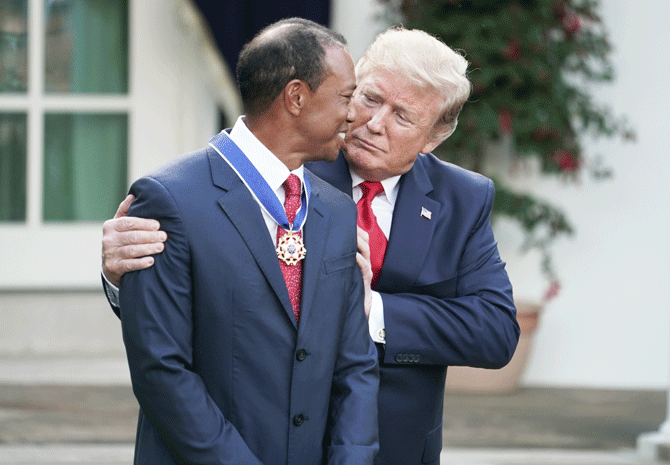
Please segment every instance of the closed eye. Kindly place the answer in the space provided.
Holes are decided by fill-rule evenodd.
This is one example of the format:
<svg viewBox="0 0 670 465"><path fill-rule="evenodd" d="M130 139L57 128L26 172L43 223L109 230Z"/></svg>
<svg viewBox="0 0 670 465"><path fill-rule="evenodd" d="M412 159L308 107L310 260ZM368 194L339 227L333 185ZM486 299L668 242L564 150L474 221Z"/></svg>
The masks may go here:
<svg viewBox="0 0 670 465"><path fill-rule="evenodd" d="M365 94L363 97L366 103L369 104L373 104L377 103L376 99L369 95Z"/></svg>

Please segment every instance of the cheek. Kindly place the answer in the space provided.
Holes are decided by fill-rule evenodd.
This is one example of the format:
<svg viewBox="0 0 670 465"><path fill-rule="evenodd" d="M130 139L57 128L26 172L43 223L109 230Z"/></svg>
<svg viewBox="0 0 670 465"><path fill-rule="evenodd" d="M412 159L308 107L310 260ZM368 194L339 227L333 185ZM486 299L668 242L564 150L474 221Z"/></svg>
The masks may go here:
<svg viewBox="0 0 670 465"><path fill-rule="evenodd" d="M418 155L419 151L424 145L420 144L416 138L410 137L402 137L391 141L393 155L391 158L390 163L399 168L404 167L411 166Z"/></svg>
<svg viewBox="0 0 670 465"><path fill-rule="evenodd" d="M362 125L364 121L368 120L370 117L370 113L369 109L365 106L358 102L354 101L353 106L356 115L355 116L354 126L358 126Z"/></svg>
<svg viewBox="0 0 670 465"><path fill-rule="evenodd" d="M341 102L336 102L329 105L327 113L329 121L328 122L331 127L335 127L339 128L346 120L348 112L347 110L347 106L342 104Z"/></svg>

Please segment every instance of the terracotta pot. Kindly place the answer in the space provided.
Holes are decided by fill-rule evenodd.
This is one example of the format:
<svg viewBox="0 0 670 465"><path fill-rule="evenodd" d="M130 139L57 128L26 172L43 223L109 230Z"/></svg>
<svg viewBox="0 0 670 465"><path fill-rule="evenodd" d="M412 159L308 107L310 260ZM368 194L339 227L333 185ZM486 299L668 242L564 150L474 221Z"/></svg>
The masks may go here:
<svg viewBox="0 0 670 465"><path fill-rule="evenodd" d="M494 393L501 393L512 392L519 389L519 381L525 367L531 345L533 335L538 323L538 319L541 311L541 305L528 302L515 302L517 310L517 319L521 331L517 348L510 362L505 367L496 370L466 367L449 367L447 373L446 391Z"/></svg>

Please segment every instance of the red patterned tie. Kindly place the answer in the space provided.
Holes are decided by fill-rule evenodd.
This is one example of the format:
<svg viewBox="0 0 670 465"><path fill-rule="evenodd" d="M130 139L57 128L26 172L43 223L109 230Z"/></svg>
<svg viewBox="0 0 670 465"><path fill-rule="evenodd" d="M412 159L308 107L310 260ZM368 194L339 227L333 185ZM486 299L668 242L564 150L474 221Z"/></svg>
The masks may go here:
<svg viewBox="0 0 670 465"><path fill-rule="evenodd" d="M281 270L284 277L296 320L298 323L300 315L301 291L302 284L301 282L302 260L298 261L295 265L288 265L281 260L279 260ZM297 212L301 204L301 182L298 176L290 174L288 178L283 184L286 196L284 206L289 223L293 223ZM287 233L283 228L278 227L277 234L277 240ZM293 234L301 237L301 231L294 231Z"/></svg>
<svg viewBox="0 0 670 465"><path fill-rule="evenodd" d="M357 224L369 234L369 240L371 264L373 274L372 283L373 289L378 280L379 274L383 263L387 243L387 239L378 224L371 205L373 199L378 195L383 192L383 185L379 182L373 182L365 181L360 184L363 194L362 198L357 202L358 217Z"/></svg>

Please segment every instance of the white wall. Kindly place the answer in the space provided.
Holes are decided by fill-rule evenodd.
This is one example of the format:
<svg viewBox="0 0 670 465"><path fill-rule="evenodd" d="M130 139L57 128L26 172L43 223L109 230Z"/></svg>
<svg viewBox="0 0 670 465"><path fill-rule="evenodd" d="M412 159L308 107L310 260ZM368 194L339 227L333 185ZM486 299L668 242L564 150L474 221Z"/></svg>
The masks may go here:
<svg viewBox="0 0 670 465"><path fill-rule="evenodd" d="M616 113L628 115L637 132L638 140L633 144L613 140L587 141L586 150L591 155L601 153L614 170L614 179L600 182L585 179L581 186L568 187L558 183L536 183L534 190L559 199L576 227L576 237L561 242L556 249L555 260L564 288L555 300L549 302L541 322L525 380L528 385L582 385L600 387L667 388L669 378L670 350L670 252L667 247L670 206L668 188L670 176L670 91L666 82L670 69L670 33L666 25L670 17L670 3L666 0L642 0L638 2L603 0L601 12L614 48L612 58L617 77L614 84L594 90L595 97L613 108ZM509 267L513 268L516 262L510 259Z"/></svg>
<svg viewBox="0 0 670 465"><path fill-rule="evenodd" d="M615 172L614 179L598 182L584 178L580 185L567 185L559 181L534 178L514 179L517 185L560 203L577 230L575 236L558 243L553 258L562 283L561 293L547 304L533 342L533 350L522 382L526 385L577 386L604 388L667 388L670 362L670 253L666 246L670 212L668 188L670 176L670 92L666 81L670 71L670 34L666 25L670 17L670 3L666 0L641 0L637 2L601 0L601 12L614 48L612 59L617 75L616 83L593 90L599 101L612 107L616 114L626 114L637 129L638 141L634 144L624 144L617 140L586 141L587 156L602 153ZM502 222L495 227L501 253L515 288L515 297L540 300L547 284L538 276L537 255L519 255L520 233ZM334 0L334 27L346 36L356 60L382 26L373 21L377 2L370 0Z"/></svg>
<svg viewBox="0 0 670 465"><path fill-rule="evenodd" d="M215 93L210 85L210 78L206 53L199 39L181 17L182 0L133 0L131 17L134 23L132 27L132 92L137 105L133 117L132 152L129 176L131 182L159 165L181 154L206 146L208 139L220 129L215 126L218 120Z"/></svg>
<svg viewBox="0 0 670 465"><path fill-rule="evenodd" d="M383 31L387 26L382 16L385 11L382 4L377 0L331 0L331 28L340 33L347 39L350 52L355 63L362 57L369 44L372 42L378 33Z"/></svg>

